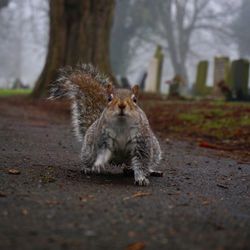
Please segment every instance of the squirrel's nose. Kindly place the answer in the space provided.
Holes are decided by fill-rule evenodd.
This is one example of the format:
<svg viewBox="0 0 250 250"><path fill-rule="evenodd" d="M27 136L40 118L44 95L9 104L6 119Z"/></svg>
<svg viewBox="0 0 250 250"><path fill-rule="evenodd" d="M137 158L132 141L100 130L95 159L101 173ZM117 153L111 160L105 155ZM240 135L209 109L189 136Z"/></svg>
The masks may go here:
<svg viewBox="0 0 250 250"><path fill-rule="evenodd" d="M125 103L121 102L123 103L119 103L118 107L122 110L124 110L126 107Z"/></svg>

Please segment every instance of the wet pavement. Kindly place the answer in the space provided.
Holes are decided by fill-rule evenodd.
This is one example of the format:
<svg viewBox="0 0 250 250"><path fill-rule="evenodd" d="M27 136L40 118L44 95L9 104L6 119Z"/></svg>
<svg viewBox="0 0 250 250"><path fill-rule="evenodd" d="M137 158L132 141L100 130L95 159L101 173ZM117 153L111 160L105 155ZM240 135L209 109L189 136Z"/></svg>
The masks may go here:
<svg viewBox="0 0 250 250"><path fill-rule="evenodd" d="M124 176L121 169L112 168L101 174L88 176L81 174L79 157L80 145L73 136L68 119L56 120L45 112L32 114L16 106L14 111L7 112L0 108L0 249L135 249L219 249L250 249L250 166L246 164L240 164L233 160L216 156L212 150L202 149L189 142L160 139L164 158L159 169L165 172L163 177L150 177L150 187L138 187L133 184L133 177Z"/></svg>

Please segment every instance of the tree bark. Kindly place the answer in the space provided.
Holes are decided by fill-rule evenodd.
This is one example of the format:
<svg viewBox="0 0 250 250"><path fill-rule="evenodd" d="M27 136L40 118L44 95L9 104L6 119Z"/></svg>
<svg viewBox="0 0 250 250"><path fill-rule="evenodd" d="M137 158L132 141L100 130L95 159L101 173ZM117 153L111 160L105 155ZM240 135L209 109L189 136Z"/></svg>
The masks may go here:
<svg viewBox="0 0 250 250"><path fill-rule="evenodd" d="M46 62L43 70L37 82L33 91L32 96L36 98L43 96L47 96L48 92L48 86L56 77L58 69L66 65L74 65L79 62L87 63L91 63L112 77L109 56L109 39L113 16L114 4L114 0L50 0L50 37Z"/></svg>

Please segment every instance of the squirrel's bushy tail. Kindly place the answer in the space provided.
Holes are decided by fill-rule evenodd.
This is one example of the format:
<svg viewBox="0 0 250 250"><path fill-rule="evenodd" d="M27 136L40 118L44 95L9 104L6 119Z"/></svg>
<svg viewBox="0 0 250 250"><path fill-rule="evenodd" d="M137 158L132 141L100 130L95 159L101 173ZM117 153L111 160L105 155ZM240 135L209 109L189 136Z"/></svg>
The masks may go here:
<svg viewBox="0 0 250 250"><path fill-rule="evenodd" d="M87 129L94 121L100 117L100 115L105 107L107 102L105 85L111 82L107 77L103 75L95 68L90 64L79 64L74 68L70 67L66 67L59 70L59 76L56 81L51 84L50 89L50 95L49 99L55 99L65 97L71 100L72 104L72 121L74 130L76 135L79 140L82 140L85 133Z"/></svg>

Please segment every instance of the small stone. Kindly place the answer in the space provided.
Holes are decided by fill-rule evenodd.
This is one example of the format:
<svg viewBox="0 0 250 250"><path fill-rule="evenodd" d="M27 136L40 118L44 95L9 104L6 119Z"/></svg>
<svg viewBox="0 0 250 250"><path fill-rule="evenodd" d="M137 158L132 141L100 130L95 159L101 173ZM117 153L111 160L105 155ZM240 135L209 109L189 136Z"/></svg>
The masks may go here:
<svg viewBox="0 0 250 250"><path fill-rule="evenodd" d="M96 233L92 230L89 230L85 231L85 236L90 237L92 237L96 235Z"/></svg>
<svg viewBox="0 0 250 250"><path fill-rule="evenodd" d="M25 208L21 209L22 216L23 215L25 216L28 215L28 210Z"/></svg>
<svg viewBox="0 0 250 250"><path fill-rule="evenodd" d="M8 216L8 210L7 212L6 210L2 212L3 216Z"/></svg>
<svg viewBox="0 0 250 250"><path fill-rule="evenodd" d="M129 231L128 234L129 237L132 238L136 236L136 233L133 231Z"/></svg>

